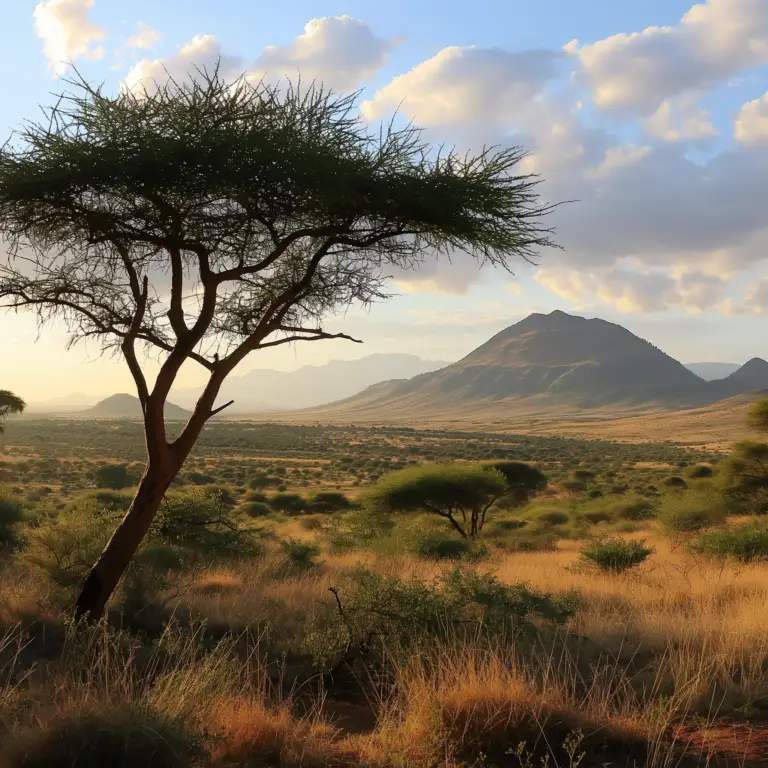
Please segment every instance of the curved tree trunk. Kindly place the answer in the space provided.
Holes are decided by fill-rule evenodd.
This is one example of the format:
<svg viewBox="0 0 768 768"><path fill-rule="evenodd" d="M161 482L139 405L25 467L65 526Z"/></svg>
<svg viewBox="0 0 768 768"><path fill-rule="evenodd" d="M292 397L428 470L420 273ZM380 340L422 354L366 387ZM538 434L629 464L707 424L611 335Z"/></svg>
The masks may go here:
<svg viewBox="0 0 768 768"><path fill-rule="evenodd" d="M103 616L108 601L135 553L149 529L175 473L167 471L160 471L149 462L129 509L97 561L90 571L82 588L76 604L75 619L96 622Z"/></svg>

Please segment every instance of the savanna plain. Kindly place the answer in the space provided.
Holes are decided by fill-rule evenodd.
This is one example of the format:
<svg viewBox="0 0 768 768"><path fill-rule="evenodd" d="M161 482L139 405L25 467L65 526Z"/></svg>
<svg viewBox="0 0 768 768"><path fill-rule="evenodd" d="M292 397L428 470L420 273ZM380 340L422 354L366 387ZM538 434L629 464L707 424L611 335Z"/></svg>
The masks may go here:
<svg viewBox="0 0 768 768"><path fill-rule="evenodd" d="M493 431L215 421L207 426L189 462L173 486L100 625L80 628L70 620L77 590L130 501L146 453L140 421L27 418L8 422L0 444L0 569L0 728L3 766L344 766L631 766L764 765L768 747L768 528L762 515L768 510L768 450L758 432L767 407L759 400L739 426L755 439L713 447L702 442L644 442Z"/></svg>

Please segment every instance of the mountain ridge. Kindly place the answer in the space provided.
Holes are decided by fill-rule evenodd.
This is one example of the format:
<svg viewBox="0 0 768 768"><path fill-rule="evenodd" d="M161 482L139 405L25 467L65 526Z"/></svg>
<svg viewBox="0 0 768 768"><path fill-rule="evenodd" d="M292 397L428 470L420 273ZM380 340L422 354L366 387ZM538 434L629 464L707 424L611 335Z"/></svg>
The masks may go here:
<svg viewBox="0 0 768 768"><path fill-rule="evenodd" d="M536 406L546 409L547 405L572 411L591 410L607 407L633 409L646 405L674 409L698 407L754 389L768 389L768 363L756 358L724 380L707 382L656 346L617 324L598 318L582 318L557 310L549 314L535 313L499 332L460 360L438 371L422 374L407 381L397 380L378 384L353 397L326 406L322 411L330 417L352 412L364 416L414 413L422 416L439 411L473 411Z"/></svg>

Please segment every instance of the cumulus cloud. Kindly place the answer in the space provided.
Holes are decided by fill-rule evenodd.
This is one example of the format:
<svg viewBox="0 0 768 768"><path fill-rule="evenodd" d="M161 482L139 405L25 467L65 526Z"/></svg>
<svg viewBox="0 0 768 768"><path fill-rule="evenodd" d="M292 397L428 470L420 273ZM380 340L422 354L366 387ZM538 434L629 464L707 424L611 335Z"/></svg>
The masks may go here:
<svg viewBox="0 0 768 768"><path fill-rule="evenodd" d="M672 308L681 308L694 314L715 307L723 300L727 285L722 278L697 271L672 273L660 271L641 271L619 267L601 273L585 272L563 267L539 269L535 277L538 282L559 296L578 305L595 297L606 303L614 305L621 313L648 313L665 311Z"/></svg>
<svg viewBox="0 0 768 768"><path fill-rule="evenodd" d="M717 131L711 121L709 112L701 108L692 99L683 97L679 99L672 99L663 101L654 114L645 120L644 125L646 130L651 136L672 142L700 140L713 138L717 135Z"/></svg>
<svg viewBox="0 0 768 768"><path fill-rule="evenodd" d="M578 77L591 91L594 102L600 108L619 112L651 114L667 99L698 90L706 90L732 77L742 71L768 62L768 4L763 0L709 0L692 6L675 26L653 26L631 34L617 34L591 44L580 45L578 41L572 41L564 49L577 58L580 66Z"/></svg>
<svg viewBox="0 0 768 768"><path fill-rule="evenodd" d="M126 76L123 84L130 89L141 84L164 81L169 74L175 79L183 79L192 75L197 70L210 70L218 63L223 77L233 79L245 73L252 80L264 79L275 81L286 79L297 80L300 74L304 82L316 81L336 90L349 90L370 76L386 62L387 55L396 43L378 38L365 23L347 16L316 18L307 23L302 34L287 46L268 46L254 62L225 53L213 34L197 35L173 56L151 60L145 59L137 63Z"/></svg>
<svg viewBox="0 0 768 768"><path fill-rule="evenodd" d="M133 35L129 37L125 44L129 48L145 49L153 47L161 36L160 32L149 25L142 22L137 23L138 31Z"/></svg>
<svg viewBox="0 0 768 768"><path fill-rule="evenodd" d="M296 78L299 72L304 80L314 80L336 90L351 90L372 75L385 64L389 53L397 43L377 37L368 25L347 15L312 19L305 25L304 32L291 43L285 46L268 46L251 66L251 76L263 76L271 79Z"/></svg>
<svg viewBox="0 0 768 768"><path fill-rule="evenodd" d="M748 102L742 106L737 115L734 124L734 135L737 141L747 144L768 144L768 91L762 97Z"/></svg>
<svg viewBox="0 0 768 768"><path fill-rule="evenodd" d="M218 65L224 78L235 78L242 74L244 67L244 60L239 57L225 54L213 34L197 35L179 49L178 53L173 56L151 60L143 59L135 64L127 74L123 82L124 86L130 89L148 87L155 83L163 82L169 77L180 82L191 76L197 71L211 70Z"/></svg>
<svg viewBox="0 0 768 768"><path fill-rule="evenodd" d="M104 47L95 44L107 37L105 31L90 19L90 12L94 4L94 0L46 0L37 4L34 10L34 26L36 34L43 40L45 54L49 62L49 67L56 78L63 75L70 63L79 58L98 59L104 56Z"/></svg>
<svg viewBox="0 0 768 768"><path fill-rule="evenodd" d="M410 117L416 118L422 125L437 126L452 126L465 125L471 121L504 125L515 119L547 82L557 75L561 54L553 51L531 51L513 52L500 49L486 49L471 46L445 48L433 57L419 64L408 72L398 76L360 107L365 117L370 120L377 119L396 109L400 109Z"/></svg>
<svg viewBox="0 0 768 768"><path fill-rule="evenodd" d="M391 272L391 276L399 290L405 293L431 293L451 295L464 295L472 285L487 282L488 278L487 270L483 270L475 260L463 253L451 258L429 259L420 264L416 269L401 270L396 269Z"/></svg>

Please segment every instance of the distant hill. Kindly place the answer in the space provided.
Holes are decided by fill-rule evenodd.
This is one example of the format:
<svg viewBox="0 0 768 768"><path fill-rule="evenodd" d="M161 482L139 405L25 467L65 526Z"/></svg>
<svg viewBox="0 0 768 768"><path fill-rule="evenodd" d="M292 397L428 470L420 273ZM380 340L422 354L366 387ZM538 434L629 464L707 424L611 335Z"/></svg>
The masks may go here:
<svg viewBox="0 0 768 768"><path fill-rule="evenodd" d="M425 418L432 414L476 414L482 411L498 415L551 410L576 412L619 407L628 413L644 409L697 407L768 385L761 380L765 369L754 360L721 382L707 382L661 350L621 326L599 319L587 319L557 311L546 315L536 313L502 331L461 360L438 371L403 380L380 383L356 396L320 409L326 418L340 417L354 419Z"/></svg>
<svg viewBox="0 0 768 768"><path fill-rule="evenodd" d="M768 389L768 362L760 358L753 358L728 376L724 382L736 387L752 390Z"/></svg>
<svg viewBox="0 0 768 768"><path fill-rule="evenodd" d="M741 367L737 364L733 363L711 362L703 362L699 363L689 363L684 366L706 381L718 380L726 378Z"/></svg>
<svg viewBox="0 0 768 768"><path fill-rule="evenodd" d="M36 413L58 413L77 412L93 406L103 399L103 396L97 396L87 395L83 393L72 393L67 395L59 396L42 401L32 402L28 404L27 412Z"/></svg>
<svg viewBox="0 0 768 768"><path fill-rule="evenodd" d="M82 416L93 418L142 418L142 412L140 402L137 397L123 393L111 396L101 401L94 406L82 412ZM165 418L169 420L187 420L191 412L169 402L165 408Z"/></svg>
<svg viewBox="0 0 768 768"><path fill-rule="evenodd" d="M423 360L415 355L395 353L391 354L372 354L356 360L331 362L317 366L305 366L295 371L286 372L269 369L255 369L241 376L231 376L223 384L218 403L234 400L234 404L226 411L227 415L308 408L350 397L379 382L395 378L408 378L445 367L448 362ZM173 389L170 397L182 406L192 408L199 397L200 389Z"/></svg>

